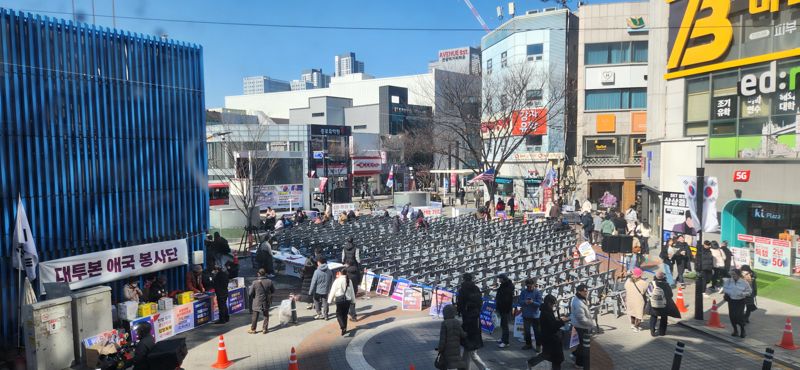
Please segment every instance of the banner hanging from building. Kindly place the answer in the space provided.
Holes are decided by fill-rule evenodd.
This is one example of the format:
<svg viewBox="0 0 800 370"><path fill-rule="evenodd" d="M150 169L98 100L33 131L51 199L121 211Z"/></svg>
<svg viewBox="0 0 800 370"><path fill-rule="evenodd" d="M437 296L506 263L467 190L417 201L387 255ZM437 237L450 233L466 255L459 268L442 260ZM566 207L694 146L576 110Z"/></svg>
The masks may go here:
<svg viewBox="0 0 800 370"><path fill-rule="evenodd" d="M703 221L702 230L705 232L719 232L719 223L717 217L716 201L718 197L718 181L716 177L706 177L703 189L697 189L696 177L690 176L683 176L681 181L684 188L684 192L691 214L693 225L700 225L697 215L696 208L696 196L698 191L701 190L703 198Z"/></svg>
<svg viewBox="0 0 800 370"><path fill-rule="evenodd" d="M187 239L179 239L170 241L160 242L113 249L43 262L39 264L42 283L63 282L69 283L69 288L73 290L123 279L128 277L142 275L188 264Z"/></svg>

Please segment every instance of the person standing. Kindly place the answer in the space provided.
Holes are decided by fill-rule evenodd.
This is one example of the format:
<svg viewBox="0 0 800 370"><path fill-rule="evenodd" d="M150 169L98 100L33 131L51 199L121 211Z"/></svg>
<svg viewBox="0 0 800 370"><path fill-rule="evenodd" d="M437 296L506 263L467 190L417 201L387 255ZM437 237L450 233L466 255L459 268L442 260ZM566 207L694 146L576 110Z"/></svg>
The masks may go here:
<svg viewBox="0 0 800 370"><path fill-rule="evenodd" d="M397 215L395 215L392 220L392 229L393 233L397 234L400 232L401 224L400 217Z"/></svg>
<svg viewBox="0 0 800 370"><path fill-rule="evenodd" d="M449 304L443 308L443 321L441 325L438 345L436 348L444 363L446 369L456 369L465 368L466 364L461 355L461 342L467 337L461 326L461 322L456 317L456 309L453 305Z"/></svg>
<svg viewBox="0 0 800 370"><path fill-rule="evenodd" d="M708 292L706 285L710 283L713 290L714 288L713 273L714 263L714 259L711 249L711 242L707 240L702 243L702 248L698 248L697 252L695 266L698 274L699 274L698 278L702 278L703 284L701 288L705 296L708 297Z"/></svg>
<svg viewBox="0 0 800 370"><path fill-rule="evenodd" d="M650 251L649 246L649 238L651 237L652 229L647 221L643 221L642 223L638 224L635 230L635 235L639 238L642 249L642 252L645 256L649 256Z"/></svg>
<svg viewBox="0 0 800 370"><path fill-rule="evenodd" d="M340 269L337 271L336 278L334 281L327 298L327 304L336 304L336 314L338 323L341 330L341 335L344 336L347 330L347 317L351 304L355 299L355 294L349 279L347 277L345 272Z"/></svg>
<svg viewBox="0 0 800 370"><path fill-rule="evenodd" d="M352 236L347 236L345 240L345 244L342 251L342 260L341 258L342 263L346 263L346 261L350 260L354 260L357 268L360 261L360 251L354 244Z"/></svg>
<svg viewBox="0 0 800 370"><path fill-rule="evenodd" d="M684 284L684 272L691 269L690 260L691 262L691 252L688 245L684 240L684 238L681 234L673 245L676 250L673 256L673 263L677 268L677 275L675 278L676 282Z"/></svg>
<svg viewBox="0 0 800 370"><path fill-rule="evenodd" d="M722 241L720 248L724 255L724 268L723 272L725 277L729 277L729 272L731 268L733 256L731 251L728 247L728 241ZM712 242L716 244L716 241Z"/></svg>
<svg viewBox="0 0 800 370"><path fill-rule="evenodd" d="M509 213L512 219L513 219L515 214L516 204L515 195L511 194L507 202L507 205Z"/></svg>
<svg viewBox="0 0 800 370"><path fill-rule="evenodd" d="M345 262L344 270L347 277L349 279L355 295L357 295L358 290L362 277L362 272L360 268L358 263L352 258L347 258ZM357 321L356 308L356 304L355 299L351 301L349 312L351 321Z"/></svg>
<svg viewBox="0 0 800 370"><path fill-rule="evenodd" d="M315 247L313 255L306 258L302 271L301 278L301 295L300 300L307 303L307 309L312 309L313 307L314 298L313 294L306 294L309 292L311 285L311 281L317 268L316 260L318 259L321 253L321 249Z"/></svg>
<svg viewBox="0 0 800 370"><path fill-rule="evenodd" d="M327 320L329 312L329 304L327 299L333 283L333 273L329 268L327 261L324 257L320 256L317 260L317 269L313 274L309 291L309 295L313 296L314 302L314 308L316 312L314 319L322 319Z"/></svg>
<svg viewBox="0 0 800 370"><path fill-rule="evenodd" d="M592 232L592 236L591 243L601 243L601 226L603 222L603 218L600 216L599 212L595 212L592 216L592 220L593 222L594 228Z"/></svg>
<svg viewBox="0 0 800 370"><path fill-rule="evenodd" d="M537 344L541 343L542 351L539 355L528 360L529 370L545 360L550 361L554 370L561 370L561 364L564 360L563 346L560 334L562 327L571 320L564 315L556 319L555 310L557 299L552 295L547 295L544 299L541 308L541 327L540 332L541 338L537 333Z"/></svg>
<svg viewBox="0 0 800 370"><path fill-rule="evenodd" d="M155 346L155 340L151 334L152 326L147 322L142 322L136 326L135 330L138 338L138 341L135 347L133 359L133 370L148 370L151 368L150 363L149 356Z"/></svg>
<svg viewBox="0 0 800 370"><path fill-rule="evenodd" d="M630 317L631 329L636 332L640 332L640 325L644 316L645 298L645 293L647 290L648 285L647 281L642 278L643 271L637 267L633 271L624 284L626 295L626 303L627 313Z"/></svg>
<svg viewBox="0 0 800 370"><path fill-rule="evenodd" d="M465 200L466 192L463 186L458 191L458 196L460 203L461 206L465 206Z"/></svg>
<svg viewBox="0 0 800 370"><path fill-rule="evenodd" d="M662 262L662 270L665 274L668 283L671 287L675 288L675 281L673 277L672 272L673 266L672 253L674 253L674 249L673 245L674 241L673 239L667 239L667 245L661 248L659 256Z"/></svg>
<svg viewBox="0 0 800 370"><path fill-rule="evenodd" d="M474 194L475 208L479 209L482 203L483 193L484 192L478 186L475 190Z"/></svg>
<svg viewBox="0 0 800 370"><path fill-rule="evenodd" d="M653 337L666 335L667 323L668 325L667 317L681 318L680 312L672 299L673 295L672 289L667 282L665 274L660 271L657 272L653 282L649 284L647 291L650 307L649 313L650 315L650 332ZM658 322L658 331L656 331L656 325Z"/></svg>
<svg viewBox="0 0 800 370"><path fill-rule="evenodd" d="M215 266L214 270L213 285L214 283L215 294L219 311L219 319L215 324L223 324L229 322L228 305L227 307L228 290L229 276L226 268L219 266Z"/></svg>
<svg viewBox="0 0 800 370"><path fill-rule="evenodd" d="M265 277L267 274L265 269L262 268L258 270L256 278L248 289L248 294L251 304L250 308L251 316L251 322L249 334L256 334L257 324L261 313L264 317L262 328L262 333L267 334L269 323L269 309L271 305L272 297L275 292L275 288L271 280Z"/></svg>
<svg viewBox="0 0 800 370"><path fill-rule="evenodd" d="M750 286L745 280L740 278L740 271L737 269L733 269L730 274L731 277L725 279L723 289L725 295L725 299L728 303L729 307L729 318L734 330L731 336L739 336L745 339L745 318L744 313L747 297L752 296L752 290Z"/></svg>
<svg viewBox="0 0 800 370"><path fill-rule="evenodd" d="M584 362L583 345L584 338L587 338L593 325L591 312L588 305L588 295L589 293L588 286L584 284L577 285L575 296L572 299L570 305L570 321L573 327L575 328L579 338L579 345L573 353L575 357L575 365L579 366L583 366Z"/></svg>
<svg viewBox="0 0 800 370"><path fill-rule="evenodd" d="M213 260L215 264L223 265L226 261L226 257L231 254L231 249L228 242L226 238L222 237L219 232L214 232L213 237L213 242L215 255Z"/></svg>
<svg viewBox="0 0 800 370"><path fill-rule="evenodd" d="M263 268L267 273L268 277L274 277L274 259L271 242L273 241L271 236L267 241L265 241L260 244L255 257L259 268Z"/></svg>
<svg viewBox="0 0 800 370"><path fill-rule="evenodd" d="M584 234L584 240L591 243L592 238L591 235L595 227L593 219L591 215L588 211L584 211L581 216L581 221L582 227Z"/></svg>
<svg viewBox="0 0 800 370"><path fill-rule="evenodd" d="M540 336L540 307L543 303L542 294L536 287L537 278L527 278L524 283L526 287L519 292L518 305L521 308L523 320L523 334L526 345L521 348L526 350L533 348L533 341L531 335L532 330L536 341L536 351L541 352L542 342Z"/></svg>
<svg viewBox="0 0 800 370"><path fill-rule="evenodd" d="M612 219L611 213L607 213L605 218L602 222L600 228L600 233L602 238L606 238L614 234L616 229L614 223Z"/></svg>
<svg viewBox="0 0 800 370"><path fill-rule="evenodd" d="M710 243L710 249L705 250L706 253L710 252L713 261L712 280L711 287L712 291L721 293L723 288L723 279L727 274L725 270L725 253L721 249L719 245L715 240Z"/></svg>
<svg viewBox="0 0 800 370"><path fill-rule="evenodd" d="M745 324L748 324L751 313L757 309L755 302L755 298L757 295L757 278L756 274L749 265L742 265L740 270L741 278L747 282L750 286L752 294L746 298L745 303L746 312L745 313L744 320Z"/></svg>
<svg viewBox="0 0 800 370"><path fill-rule="evenodd" d="M627 234L628 228L628 223L623 217L621 212L613 212L614 217L612 219L613 224L614 224L617 235L623 235Z"/></svg>
<svg viewBox="0 0 800 370"><path fill-rule="evenodd" d="M638 216L637 212L634 207L636 206L632 203L626 211L624 218L625 220L628 225L628 229L633 229L633 225L638 222Z"/></svg>
<svg viewBox="0 0 800 370"><path fill-rule="evenodd" d="M128 301L140 302L144 296L143 292L138 286L138 279L135 277L129 277L127 284L123 288L123 292L124 298Z"/></svg>
<svg viewBox="0 0 800 370"><path fill-rule="evenodd" d="M464 350L462 358L466 364L465 368L469 370L473 362L483 369L487 369L486 365L478 355L477 350L483 347L482 335L480 325L480 314L483 302L481 291L473 281L473 276L469 273L462 274L462 283L458 291L456 302L456 307L458 312L462 318L462 328L466 335L463 346Z"/></svg>
<svg viewBox="0 0 800 370"><path fill-rule="evenodd" d="M498 342L498 348L505 348L509 346L510 331L509 327L512 316L513 306L514 289L513 282L504 274L502 273L497 276L500 283L496 291L495 302L496 300L496 309L500 318L501 334L501 338Z"/></svg>

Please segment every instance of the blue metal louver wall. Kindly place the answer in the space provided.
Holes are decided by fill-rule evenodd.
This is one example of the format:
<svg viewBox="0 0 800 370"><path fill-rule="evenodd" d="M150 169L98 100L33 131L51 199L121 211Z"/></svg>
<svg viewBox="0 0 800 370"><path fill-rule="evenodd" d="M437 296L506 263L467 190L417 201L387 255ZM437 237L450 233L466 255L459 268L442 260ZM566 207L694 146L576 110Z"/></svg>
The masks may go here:
<svg viewBox="0 0 800 370"><path fill-rule="evenodd" d="M7 10L0 8L0 236L0 345L15 345L16 304L18 300L17 275L10 262L17 196L22 195L41 260L51 260L69 256L157 241L188 238L190 250L202 250L204 233L208 223L207 163L205 139L202 47ZM182 288L186 271L185 267L165 272L171 288Z"/></svg>

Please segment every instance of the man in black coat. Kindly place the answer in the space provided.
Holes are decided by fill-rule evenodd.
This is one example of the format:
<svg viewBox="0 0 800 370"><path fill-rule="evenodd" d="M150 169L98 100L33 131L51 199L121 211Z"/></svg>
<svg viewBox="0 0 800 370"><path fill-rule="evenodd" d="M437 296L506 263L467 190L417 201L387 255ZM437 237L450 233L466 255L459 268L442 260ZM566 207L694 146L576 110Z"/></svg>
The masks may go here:
<svg viewBox="0 0 800 370"><path fill-rule="evenodd" d="M256 329L258 324L259 314L263 314L264 318L262 327L262 331L265 335L268 331L269 321L269 309L271 304L272 296L275 292L275 288L271 280L266 278L266 270L262 268L258 270L256 278L250 286L248 293L251 303L250 309L251 315L251 325L248 333L253 334L257 333Z"/></svg>
<svg viewBox="0 0 800 370"><path fill-rule="evenodd" d="M684 279L683 275L686 270L691 271L691 267L690 262L692 257L690 249L688 245L685 241L683 236L681 235L673 245L676 251L672 259L674 264L677 268L677 276L675 277L675 281L680 283L684 283ZM698 255L700 255L700 251L698 249Z"/></svg>
<svg viewBox="0 0 800 370"><path fill-rule="evenodd" d="M584 240L590 243L592 239L591 237L594 230L594 223L593 218L589 211L585 211L581 216L581 222L584 233Z"/></svg>
<svg viewBox="0 0 800 370"><path fill-rule="evenodd" d="M473 276L469 272L462 275L462 283L458 291L456 299L456 307L458 312L462 317L462 328L466 334L466 338L463 345L464 349L463 357L465 362L472 361L477 362L480 368L487 368L483 362L477 354L477 350L483 347L482 335L480 325L480 314L483 303L483 297L481 291L473 281Z"/></svg>
<svg viewBox="0 0 800 370"><path fill-rule="evenodd" d="M703 242L702 248L698 248L695 263L696 270L698 274L698 278L702 278L703 287L702 288L705 294L707 284L711 283L713 288L713 267L714 262L711 250L711 242L707 240Z"/></svg>
<svg viewBox="0 0 800 370"><path fill-rule="evenodd" d="M219 320L214 324L223 324L229 322L229 317L227 304L229 276L227 270L224 268L219 266L215 266L214 271L213 284L219 310Z"/></svg>
<svg viewBox="0 0 800 370"><path fill-rule="evenodd" d="M509 339L510 335L509 330L509 326L512 316L514 289L512 281L504 274L499 274L498 277L500 284L496 291L496 309L501 321L500 325L502 332L501 338L498 344L499 348L505 348L509 346Z"/></svg>
<svg viewBox="0 0 800 370"><path fill-rule="evenodd" d="M133 370L148 370L151 368L148 357L155 346L155 341L151 333L151 324L144 322L137 325L135 329L138 337L138 341L135 347L133 362Z"/></svg>

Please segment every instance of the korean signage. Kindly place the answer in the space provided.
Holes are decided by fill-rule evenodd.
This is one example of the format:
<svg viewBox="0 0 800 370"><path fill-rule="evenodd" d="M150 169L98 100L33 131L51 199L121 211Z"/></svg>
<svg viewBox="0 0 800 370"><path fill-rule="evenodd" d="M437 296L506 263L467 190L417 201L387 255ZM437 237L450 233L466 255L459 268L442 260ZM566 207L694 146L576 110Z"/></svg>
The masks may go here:
<svg viewBox="0 0 800 370"><path fill-rule="evenodd" d="M737 96L724 96L722 97L714 97L712 104L712 120L719 120L736 119Z"/></svg>
<svg viewBox="0 0 800 370"><path fill-rule="evenodd" d="M381 173L382 166L380 157L352 157L353 176L369 176L376 175Z"/></svg>
<svg viewBox="0 0 800 370"><path fill-rule="evenodd" d="M405 290L410 287L410 281L403 279L398 279L393 292L390 298L395 301L402 302Z"/></svg>
<svg viewBox="0 0 800 370"><path fill-rule="evenodd" d="M678 0L670 3L669 22L668 58L666 79L673 79L725 69L741 67L800 55L800 40L797 36L797 21L794 16L799 3L795 1L761 0Z"/></svg>
<svg viewBox="0 0 800 370"><path fill-rule="evenodd" d="M132 246L73 256L39 263L42 283L63 282L69 283L69 288L73 290L123 279L128 277L142 275L188 264L189 260L186 239L175 240Z"/></svg>
<svg viewBox="0 0 800 370"><path fill-rule="evenodd" d="M439 51L439 62L446 62L458 60L466 60L469 55L470 48L466 47L467 48L462 48L443 50Z"/></svg>
<svg viewBox="0 0 800 370"><path fill-rule="evenodd" d="M515 152L511 158L516 161L545 161L549 160L560 159L563 157L563 153L558 153L536 152Z"/></svg>
<svg viewBox="0 0 800 370"><path fill-rule="evenodd" d="M443 308L447 305L453 304L454 293L450 291L436 287L433 290L431 300L431 305L429 315L439 317L443 317Z"/></svg>
<svg viewBox="0 0 800 370"><path fill-rule="evenodd" d="M352 210L355 210L355 206L354 203L337 203L332 205L332 214L335 218L336 217L343 212L348 213Z"/></svg>
<svg viewBox="0 0 800 370"><path fill-rule="evenodd" d="M495 301L491 300L483 301L483 305L480 314L479 318L481 330L490 334L492 333L495 327L493 315L496 310L496 305Z"/></svg>
<svg viewBox="0 0 800 370"><path fill-rule="evenodd" d="M376 294L383 296L389 296L391 289L393 277L389 275L379 275L378 282L376 290Z"/></svg>
<svg viewBox="0 0 800 370"><path fill-rule="evenodd" d="M770 243L760 243L758 239L770 239L768 238L758 238L757 236L755 245L754 268L779 274L789 276L792 272L792 264L794 261L792 254L793 251L791 247L781 246L774 245Z"/></svg>
<svg viewBox="0 0 800 370"><path fill-rule="evenodd" d="M403 293L402 310L413 311L422 311L423 296L423 292L421 287L410 287L405 289Z"/></svg>
<svg viewBox="0 0 800 370"><path fill-rule="evenodd" d="M533 109L524 109L519 111L515 111L512 115L512 119L514 123L512 130L512 135L518 136L523 135L547 135L547 110L543 108L535 108Z"/></svg>
<svg viewBox="0 0 800 370"><path fill-rule="evenodd" d="M740 268L744 265L752 266L750 255L750 248L745 248L733 247L729 249L732 253L732 258L733 264L735 268Z"/></svg>
<svg viewBox="0 0 800 370"><path fill-rule="evenodd" d="M285 209L301 207L303 206L303 184L288 184L286 185L263 185L258 187L260 195L257 201L258 206L263 210L267 209L269 207L276 209Z"/></svg>
<svg viewBox="0 0 800 370"><path fill-rule="evenodd" d="M310 135L327 136L351 136L351 128L348 126L317 125L308 125Z"/></svg>

